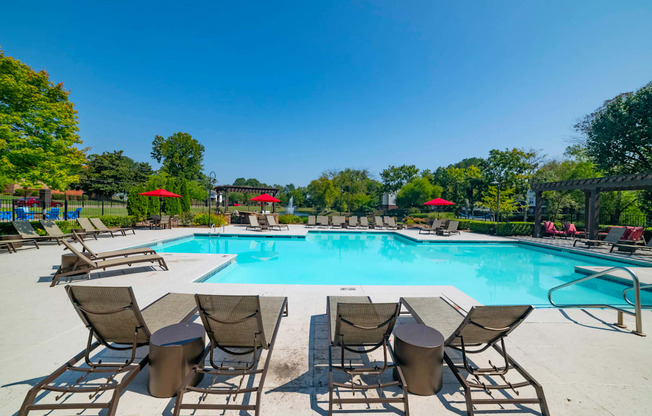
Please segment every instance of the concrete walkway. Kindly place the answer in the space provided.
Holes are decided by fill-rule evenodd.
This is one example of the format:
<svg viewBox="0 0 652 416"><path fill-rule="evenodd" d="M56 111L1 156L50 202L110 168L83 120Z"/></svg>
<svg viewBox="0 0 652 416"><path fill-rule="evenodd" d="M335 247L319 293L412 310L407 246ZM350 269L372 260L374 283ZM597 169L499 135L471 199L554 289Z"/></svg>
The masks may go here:
<svg viewBox="0 0 652 416"><path fill-rule="evenodd" d="M325 308L327 295L369 295L375 301L397 301L400 296L446 296L466 308L478 303L452 286L345 286L209 284L194 283L195 279L209 273L232 256L213 254L165 254L170 271L151 268L127 268L93 274L90 280L76 279L71 284L125 286L132 286L141 308L167 292L251 294L285 296L289 297L290 315L283 319L262 404L262 415L326 415L328 407L327 345ZM538 309L507 341L509 353L542 384L552 415L648 415L652 406L652 337L639 337L612 325L616 318L614 311ZM15 254L0 253L0 277L3 287L0 297L0 319L3 325L0 346L0 414L15 415L29 388L85 347L87 332L63 291L66 281L52 288L48 284L64 249L51 243L37 250L28 247ZM411 415L465 415L464 395L449 371L444 369L444 389L436 395L428 397L409 395ZM118 415L171 415L175 399L157 399L147 393L147 366L131 384L120 400ZM149 243L208 230L178 229L169 230L140 230L133 236L88 240L90 248L104 251ZM497 237L464 233L453 237L420 236L435 242L511 241ZM373 406L371 412L364 406L346 406L342 414L403 414L400 407ZM482 406L492 414L538 414L539 408L506 406L503 413L498 406ZM652 334L652 312L645 311L643 319L645 333ZM283 234L305 235L306 227L294 226ZM255 232L243 232L242 227L228 226L224 232L261 235ZM412 238L420 238L417 231L407 230L400 233ZM411 317L400 317L400 324L411 322ZM81 414L94 415L96 411L86 410ZM500 361L494 356L489 356L495 364ZM626 323L632 326L634 322L626 317ZM487 365L483 358L478 364Z"/></svg>

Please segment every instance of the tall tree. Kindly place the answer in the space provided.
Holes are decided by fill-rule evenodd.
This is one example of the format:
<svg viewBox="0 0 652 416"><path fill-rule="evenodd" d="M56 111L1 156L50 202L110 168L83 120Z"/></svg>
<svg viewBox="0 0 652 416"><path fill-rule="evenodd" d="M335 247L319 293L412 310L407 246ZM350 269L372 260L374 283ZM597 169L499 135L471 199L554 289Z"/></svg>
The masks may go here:
<svg viewBox="0 0 652 416"><path fill-rule="evenodd" d="M419 169L414 165L406 165L396 166L390 165L389 167L383 170L380 174L384 191L390 193L397 192L403 186L417 177L419 173Z"/></svg>
<svg viewBox="0 0 652 416"><path fill-rule="evenodd" d="M652 172L652 81L637 91L624 93L604 102L602 106L575 125L576 130L586 135L586 145L588 153L594 160L598 168L605 172L613 174L643 173Z"/></svg>
<svg viewBox="0 0 652 416"><path fill-rule="evenodd" d="M190 180L200 179L203 166L203 162L204 146L189 134L181 132L177 132L167 138L157 135L152 143L153 147L151 154L152 158L162 164L163 170L173 177L189 179Z"/></svg>
<svg viewBox="0 0 652 416"><path fill-rule="evenodd" d="M78 135L78 124L77 113L69 99L69 91L63 90L63 83L53 84L44 70L37 72L22 62L7 56L0 49L0 179L19 183L25 187L41 187L41 182L54 189L65 189L69 184L78 180L78 175L85 160L84 149L80 150L76 146L83 143Z"/></svg>
<svg viewBox="0 0 652 416"><path fill-rule="evenodd" d="M93 193L105 197L109 197L115 193L126 192L135 184L144 182L151 173L151 167L146 163L138 163L123 155L123 151L113 151L100 154L93 154L88 156L87 168L80 176L79 187L87 193Z"/></svg>
<svg viewBox="0 0 652 416"><path fill-rule="evenodd" d="M442 193L442 187L438 185L434 185L426 178L416 178L402 187L397 193L396 202L399 207L404 208L421 208L425 202L434 198L440 197Z"/></svg>

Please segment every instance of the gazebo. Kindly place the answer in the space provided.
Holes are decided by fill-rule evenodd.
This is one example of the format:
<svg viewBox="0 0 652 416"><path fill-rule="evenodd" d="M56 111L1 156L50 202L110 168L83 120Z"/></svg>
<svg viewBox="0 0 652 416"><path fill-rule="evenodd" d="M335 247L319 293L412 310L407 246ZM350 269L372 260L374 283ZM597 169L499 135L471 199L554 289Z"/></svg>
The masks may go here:
<svg viewBox="0 0 652 416"><path fill-rule="evenodd" d="M278 188L258 187L243 186L227 185L221 185L214 188L217 194L223 194L224 196L223 200L224 212L228 212L229 193L249 193L262 195L263 194L268 194L275 197L279 190ZM275 212L276 203L273 203L273 212Z"/></svg>
<svg viewBox="0 0 652 416"><path fill-rule="evenodd" d="M542 197L542 192L547 191L580 190L585 193L585 224L587 237L593 239L597 238L599 223L599 212L600 206L599 197L600 191L612 191L633 190L652 189L652 173L637 174L614 176L607 177L532 184L531 188L535 195L535 220L534 237L541 237Z"/></svg>

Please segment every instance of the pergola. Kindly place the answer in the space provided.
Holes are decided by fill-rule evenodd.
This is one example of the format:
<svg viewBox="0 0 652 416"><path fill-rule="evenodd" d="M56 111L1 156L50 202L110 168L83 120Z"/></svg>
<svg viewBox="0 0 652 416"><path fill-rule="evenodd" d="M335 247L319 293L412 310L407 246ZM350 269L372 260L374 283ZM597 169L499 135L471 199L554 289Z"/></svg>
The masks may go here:
<svg viewBox="0 0 652 416"><path fill-rule="evenodd" d="M224 213L228 212L229 193L233 192L236 193L250 193L257 194L261 195L265 193L274 196L279 192L279 188L257 187L244 186L226 185L220 185L222 186L217 186L213 189L219 194L224 194L223 202L224 204ZM275 212L275 203L273 203L273 212Z"/></svg>
<svg viewBox="0 0 652 416"><path fill-rule="evenodd" d="M542 193L546 191L580 190L585 193L585 221L587 237L593 239L597 238L599 222L599 195L601 191L614 191L633 190L652 189L652 173L640 174L624 175L607 177L532 184L531 188L535 193L535 222L534 237L541 237Z"/></svg>

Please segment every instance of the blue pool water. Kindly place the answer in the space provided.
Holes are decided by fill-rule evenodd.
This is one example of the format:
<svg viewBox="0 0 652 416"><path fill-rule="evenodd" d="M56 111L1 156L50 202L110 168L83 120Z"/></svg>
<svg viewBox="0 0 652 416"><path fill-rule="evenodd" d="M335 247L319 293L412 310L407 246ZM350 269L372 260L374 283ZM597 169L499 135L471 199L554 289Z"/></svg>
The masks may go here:
<svg viewBox="0 0 652 416"><path fill-rule="evenodd" d="M524 304L549 305L546 294L550 288L580 277L574 270L574 266L629 266L617 262L514 243L461 243L439 244L417 243L405 238L391 234L357 233L311 233L305 238L226 237L195 236L191 238L164 243L155 247L158 252L183 253L212 253L237 254L237 261L206 279L206 283L314 284L343 285L452 285L484 304ZM599 278L557 292L554 299L559 302L621 304L623 285ZM652 304L652 293L645 293L642 300Z"/></svg>

